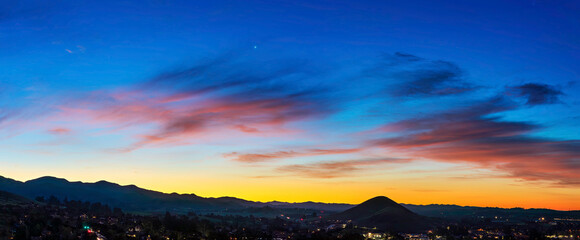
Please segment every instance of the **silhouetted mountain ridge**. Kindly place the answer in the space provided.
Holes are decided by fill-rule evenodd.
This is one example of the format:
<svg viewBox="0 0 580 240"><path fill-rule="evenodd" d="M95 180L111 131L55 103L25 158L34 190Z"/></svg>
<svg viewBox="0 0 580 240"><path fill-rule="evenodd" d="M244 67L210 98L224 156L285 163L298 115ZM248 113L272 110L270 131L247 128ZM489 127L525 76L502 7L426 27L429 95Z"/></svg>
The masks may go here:
<svg viewBox="0 0 580 240"><path fill-rule="evenodd" d="M394 217L408 221L419 219L417 214L425 216L456 220L468 217L490 217L501 216L512 219L530 219L538 217L547 216L566 218L580 218L580 211L561 211L542 209L527 209L515 208L511 209L472 207L465 207L454 205L418 205L406 204L400 205L386 197L376 197L368 200L357 206L349 204L309 202L293 203L273 201L269 202L257 202L231 197L206 198L191 194L164 193L140 188L134 185L121 185L103 180L94 183L72 182L65 179L47 176L23 182L0 176L0 190L29 199L34 199L39 196L47 198L53 195L59 199L77 200L102 203L114 207L118 207L130 212L149 213L162 213L166 211L177 213L185 213L190 211L203 212L222 212L226 210L232 210L249 208L260 208L270 207L279 209L288 208L315 209L330 212L344 212L335 216L345 219L357 220L370 226L385 222ZM259 209L252 210L260 213Z"/></svg>
<svg viewBox="0 0 580 240"><path fill-rule="evenodd" d="M405 232L413 232L425 230L431 225L430 220L411 211L392 200L387 197L379 196L368 200L356 206L331 217L341 220L353 220L356 224L367 227L376 228L388 231Z"/></svg>
<svg viewBox="0 0 580 240"><path fill-rule="evenodd" d="M241 208L248 203L244 200L233 198L205 198L199 197L194 194L167 194L155 191L143 189L132 185L122 186L118 184L105 181L99 181L95 183L70 182L65 179L52 177L43 177L23 182L5 178L0 179L0 189L9 192L21 195L32 199L39 196L47 197L54 196L60 199L79 200L84 201L105 203L113 207L119 207L129 211L146 212L162 212L168 210L179 212L233 208Z"/></svg>
<svg viewBox="0 0 580 240"><path fill-rule="evenodd" d="M508 220L512 222L524 221L528 221L531 219L537 219L541 217L564 218L571 218L580 219L580 210L570 211L562 211L540 208L531 208L529 209L519 208L480 207L466 206L443 204L417 205L411 204L401 204L412 211L424 216L441 218L455 220L459 220L469 218L487 218L497 220L496 216L503 221Z"/></svg>
<svg viewBox="0 0 580 240"><path fill-rule="evenodd" d="M40 196L46 198L53 196L59 199L75 200L104 203L113 207L118 207L127 211L149 213L170 211L185 213L191 211L219 211L229 209L240 209L252 207L263 207L267 206L301 208L320 207L315 209L334 211L341 211L351 206L347 204L299 203L272 203L255 202L232 197L205 198L192 194L164 193L140 188L134 185L121 185L102 180L94 183L75 182L71 182L65 179L47 176L23 182L18 181L0 176L0 189L5 191L24 196L28 198L33 199Z"/></svg>

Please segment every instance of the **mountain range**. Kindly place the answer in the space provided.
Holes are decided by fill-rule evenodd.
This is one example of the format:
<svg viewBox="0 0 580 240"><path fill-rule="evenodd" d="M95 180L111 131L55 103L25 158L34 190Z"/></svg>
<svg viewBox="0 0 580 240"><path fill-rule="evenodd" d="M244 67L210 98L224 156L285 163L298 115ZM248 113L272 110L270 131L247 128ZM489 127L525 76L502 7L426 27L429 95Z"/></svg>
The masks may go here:
<svg viewBox="0 0 580 240"><path fill-rule="evenodd" d="M43 177L23 182L0 176L0 190L20 195L30 199L53 196L61 200L65 199L104 203L112 207L117 207L129 212L150 213L162 213L166 211L184 213L192 211L199 212L205 211L210 212L231 209L255 208L268 206L275 208L304 208L335 212L342 211L353 206L349 204L335 204L310 202L296 203L274 202L259 202L249 201L233 197L206 198L191 194L181 194L173 193L169 194L140 188L134 185L122 186L118 184L105 181L101 181L93 183L71 182L65 179L53 177Z"/></svg>
<svg viewBox="0 0 580 240"><path fill-rule="evenodd" d="M535 208L530 209L518 208L479 207L468 206L446 205L437 204L425 205L401 204L403 206L419 215L431 217L458 221L459 220L488 219L495 222L522 222L544 218L580 219L580 210L568 211L561 211L549 209Z"/></svg>
<svg viewBox="0 0 580 240"><path fill-rule="evenodd" d="M134 185L123 186L118 184L105 181L101 181L93 183L71 182L65 179L53 177L43 177L23 182L0 176L0 203L18 202L23 203L39 197L47 198L53 196L61 200L65 199L86 201L94 203L98 202L123 209L122 211L145 214L170 212L177 213L197 212L202 213L225 213L229 214L233 212L262 213L279 214L281 209L310 209L318 211L326 211L325 216L339 220L351 220L362 226L401 231L423 229L431 225L437 219L455 220L476 219L490 219L500 221L526 221L543 217L580 219L580 211L559 211L547 209L530 209L514 208L510 209L481 207L465 207L454 205L423 205L399 204L386 197L375 197L358 205L329 203L304 202L300 203L275 202L255 202L233 197L206 198L191 194L164 193L140 188Z"/></svg>

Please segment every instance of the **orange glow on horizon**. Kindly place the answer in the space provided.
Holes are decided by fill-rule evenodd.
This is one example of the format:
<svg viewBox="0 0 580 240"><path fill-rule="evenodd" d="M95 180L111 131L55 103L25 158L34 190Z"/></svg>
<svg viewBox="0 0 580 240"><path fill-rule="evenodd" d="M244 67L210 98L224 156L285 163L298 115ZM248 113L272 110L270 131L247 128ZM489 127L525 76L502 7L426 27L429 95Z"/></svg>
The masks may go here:
<svg viewBox="0 0 580 240"><path fill-rule="evenodd" d="M234 177L222 178L209 175L200 175L193 177L186 177L170 175L162 175L145 178L136 178L132 175L112 174L104 180L125 185L135 184L139 187L166 193L195 194L202 197L221 197L228 196L253 201L313 202L357 204L376 196L386 196L399 203L426 205L431 204L449 204L466 206L512 208L516 207L527 208L546 208L558 210L579 210L580 194L570 188L550 188L532 187L535 183L522 182L512 179L490 179L486 181L472 180L457 181L441 179L416 179L400 177L393 186L387 186L383 182L366 179L328 179L321 181L306 178L296 179L281 177L273 177L266 180L262 178ZM70 181L96 182L104 178L95 175L76 176L72 174L64 177ZM20 178L16 176L16 180L25 181L33 178ZM437 186L448 186L443 188Z"/></svg>

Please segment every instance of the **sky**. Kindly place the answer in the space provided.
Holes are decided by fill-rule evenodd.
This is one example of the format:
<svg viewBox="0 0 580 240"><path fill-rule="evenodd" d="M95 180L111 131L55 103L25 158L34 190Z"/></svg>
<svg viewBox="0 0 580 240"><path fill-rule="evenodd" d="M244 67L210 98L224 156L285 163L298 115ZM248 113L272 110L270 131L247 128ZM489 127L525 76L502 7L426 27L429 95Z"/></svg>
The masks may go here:
<svg viewBox="0 0 580 240"><path fill-rule="evenodd" d="M255 201L322 202L359 203L374 196L385 195L398 202L416 204L452 204L478 206L571 209L580 209L580 18L579 1L415 1L200 1L156 0L133 1L35 0L4 0L0 6L0 175L23 181L45 176L57 176L73 181L94 182L103 180L170 193L192 193L205 197L233 196Z"/></svg>

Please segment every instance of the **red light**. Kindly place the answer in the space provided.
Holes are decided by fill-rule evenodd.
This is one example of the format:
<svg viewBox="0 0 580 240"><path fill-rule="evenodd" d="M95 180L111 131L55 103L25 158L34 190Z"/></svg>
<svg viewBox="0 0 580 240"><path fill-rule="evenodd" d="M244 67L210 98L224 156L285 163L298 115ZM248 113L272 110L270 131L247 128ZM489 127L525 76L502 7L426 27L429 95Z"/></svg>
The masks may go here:
<svg viewBox="0 0 580 240"><path fill-rule="evenodd" d="M88 229L87 231L88 233L92 233L94 232L90 229Z"/></svg>

